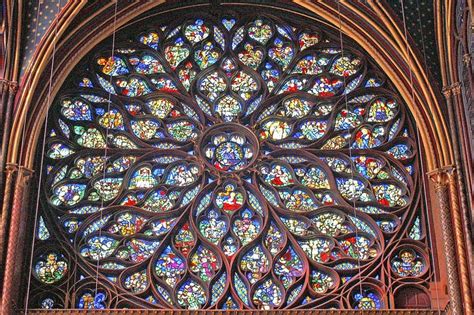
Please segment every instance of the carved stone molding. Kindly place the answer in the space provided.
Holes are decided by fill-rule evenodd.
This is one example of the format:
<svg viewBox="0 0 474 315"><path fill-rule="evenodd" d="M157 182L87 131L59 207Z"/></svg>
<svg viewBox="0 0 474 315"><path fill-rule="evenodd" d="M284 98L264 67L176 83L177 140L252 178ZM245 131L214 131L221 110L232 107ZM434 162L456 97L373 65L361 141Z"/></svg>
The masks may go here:
<svg viewBox="0 0 474 315"><path fill-rule="evenodd" d="M215 310L184 310L180 311L174 310L68 310L67 314L100 314L104 315L109 314L115 314L120 315L124 314L143 315L153 314L162 315L173 315L178 314L183 315L187 314L204 315L264 315L268 314L285 315L311 315L315 314L324 315L359 315L361 314L372 315L443 315L448 313L447 311L429 310L365 310L362 312L358 310L329 310L319 309L317 310L276 310L272 311L252 310L229 310L225 311ZM36 315L49 314L64 314L64 310L45 310L35 309L33 310L29 310L24 314L32 314Z"/></svg>

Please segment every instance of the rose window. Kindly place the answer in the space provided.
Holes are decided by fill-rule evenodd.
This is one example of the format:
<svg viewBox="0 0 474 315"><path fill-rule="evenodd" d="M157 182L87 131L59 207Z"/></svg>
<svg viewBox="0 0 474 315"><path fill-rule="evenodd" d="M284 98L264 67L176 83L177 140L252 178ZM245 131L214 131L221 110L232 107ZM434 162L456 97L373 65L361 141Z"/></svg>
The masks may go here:
<svg viewBox="0 0 474 315"><path fill-rule="evenodd" d="M38 255L34 257L36 292L32 302L57 307L92 308L213 308L222 309L337 308L370 309L390 307L384 289L386 279L423 278L429 266L424 250L423 217L419 215L417 160L411 121L403 102L388 80L361 51L347 44L342 51L338 36L322 26L268 16L236 15L213 17L203 14L156 25L142 32L129 32L126 38L116 43L113 53L108 45L98 47L77 67L52 105L47 142L45 194L38 232ZM64 294L71 294L69 283L74 283L74 298L67 303Z"/></svg>

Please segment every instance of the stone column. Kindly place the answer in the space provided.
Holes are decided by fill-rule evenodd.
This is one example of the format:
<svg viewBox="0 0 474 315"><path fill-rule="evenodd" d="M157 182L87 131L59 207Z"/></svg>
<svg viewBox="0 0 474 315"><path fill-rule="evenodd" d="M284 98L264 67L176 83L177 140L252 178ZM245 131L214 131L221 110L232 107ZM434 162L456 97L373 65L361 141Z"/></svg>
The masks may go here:
<svg viewBox="0 0 474 315"><path fill-rule="evenodd" d="M5 167L8 145L8 141L10 134L10 130L12 118L14 98L15 98L18 86L16 82L5 80L0 80L1 88L1 92L2 96L0 102L0 131L1 137L0 142L1 146L0 153L0 169L3 172L0 172L0 196L4 189L4 176L3 171Z"/></svg>
<svg viewBox="0 0 474 315"><path fill-rule="evenodd" d="M10 211L10 199L14 184L14 176L17 169L15 165L6 165L5 166L8 148L8 139L10 135L10 128L13 109L13 102L18 86L16 82L0 79L1 92L0 107L0 180L0 202L2 205L2 209L0 221L0 279L3 278L4 265L6 249L6 236L8 232L8 223Z"/></svg>
<svg viewBox="0 0 474 315"><path fill-rule="evenodd" d="M473 259L465 254L472 252L471 239L471 229L468 223L469 214L468 203L465 192L466 191L465 180L461 168L464 162L470 170L470 164L468 160L462 156L462 148L470 144L465 142L461 143L463 139L458 139L460 134L465 127L463 124L464 113L459 111L459 106L462 106L461 89L461 84L458 82L442 89L446 100L448 108L448 113L455 165L447 174L449 183L450 209L455 237L455 244L458 255L458 264L464 308L467 314L472 314L472 308L471 281L469 275L470 266Z"/></svg>
<svg viewBox="0 0 474 315"><path fill-rule="evenodd" d="M5 171L6 175L5 182L5 187L3 197L3 201L1 214L0 221L0 278L3 278L3 273L5 265L5 256L7 249L7 240L8 226L10 214L11 206L10 202L11 196L14 190L15 180L15 175L18 169L17 165L11 164L7 164Z"/></svg>
<svg viewBox="0 0 474 315"><path fill-rule="evenodd" d="M435 191L438 201L441 223L441 227L443 235L443 247L446 260L448 283L448 292L450 299L450 308L453 315L463 314L463 307L458 270L458 257L456 253L456 245L453 227L453 223L451 218L450 207L449 177L453 170L453 167L446 167L432 171L428 174L434 185Z"/></svg>
<svg viewBox="0 0 474 315"><path fill-rule="evenodd" d="M470 231L468 227L464 226L465 220L461 212L462 208L458 198L460 198L462 203L462 198L463 194L460 192L459 181L460 174L454 167L447 173L448 177L448 187L450 198L450 205L452 222L452 226L454 233L457 254L456 258L458 263L461 289L463 304L463 309L466 314L473 314L472 303L472 299L469 272L469 256L472 248L468 247L467 238L470 238Z"/></svg>
<svg viewBox="0 0 474 315"><path fill-rule="evenodd" d="M1 314L12 314L17 303L14 299L19 288L19 286L15 278L15 272L18 262L21 261L21 254L19 250L18 233L22 233L19 229L24 204L23 203L27 186L33 172L27 168L19 166L18 168L18 172L15 183L11 211L11 217L9 226L8 241L5 264L3 282L1 302Z"/></svg>

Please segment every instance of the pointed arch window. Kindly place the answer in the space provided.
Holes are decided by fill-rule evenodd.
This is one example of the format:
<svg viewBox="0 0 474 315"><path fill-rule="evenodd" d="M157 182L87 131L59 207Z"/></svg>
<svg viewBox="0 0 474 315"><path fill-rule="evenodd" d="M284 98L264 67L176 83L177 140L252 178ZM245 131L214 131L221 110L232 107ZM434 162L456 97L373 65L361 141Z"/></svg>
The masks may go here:
<svg viewBox="0 0 474 315"><path fill-rule="evenodd" d="M267 15L229 12L216 17L201 13L177 16L169 23L151 21L146 30L127 29L121 32L112 56L110 46L100 44L76 67L50 108L43 198L33 262L31 301L32 307L57 308L176 308L259 309L303 308L376 309L393 308L389 296L410 282L425 286L430 274L420 197L417 153L413 125L404 103L385 75L346 37L342 51L338 34L313 22Z"/></svg>

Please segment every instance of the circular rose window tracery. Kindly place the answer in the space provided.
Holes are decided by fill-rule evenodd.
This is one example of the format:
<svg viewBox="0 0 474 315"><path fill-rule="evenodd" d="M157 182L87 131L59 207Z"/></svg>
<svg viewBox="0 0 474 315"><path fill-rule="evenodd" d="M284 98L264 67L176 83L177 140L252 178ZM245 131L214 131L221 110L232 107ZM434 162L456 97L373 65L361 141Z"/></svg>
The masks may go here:
<svg viewBox="0 0 474 315"><path fill-rule="evenodd" d="M65 244L50 247L58 258L66 251L75 256L75 278L82 283L75 296L74 308L142 307L175 308L349 308L362 309L391 307L383 290L382 275L415 278L428 268L425 258L422 227L416 201L417 189L416 150L412 138L413 131L403 103L386 79L362 53L346 44L342 52L336 35L315 26L264 15L237 15L218 18L198 14L154 27L117 44L112 58L109 50L101 48L91 53L87 64L71 77L75 88L60 92L51 110L53 119L49 124L45 210L40 220L38 238L46 243L54 237ZM33 303L61 306L60 293L68 294L62 273L69 271L52 259L46 263L43 256L37 256L38 265L49 265L47 274L55 278L54 297L39 293ZM404 250L392 256L391 270L383 269L386 248L392 250L403 237L418 250ZM41 286L48 289L52 279Z"/></svg>
<svg viewBox="0 0 474 315"><path fill-rule="evenodd" d="M239 124L233 123L218 124L209 128L203 133L202 138L197 144L196 150L208 165L214 168L220 172L228 173L241 171L248 167L257 159L259 152L259 142L252 130Z"/></svg>

